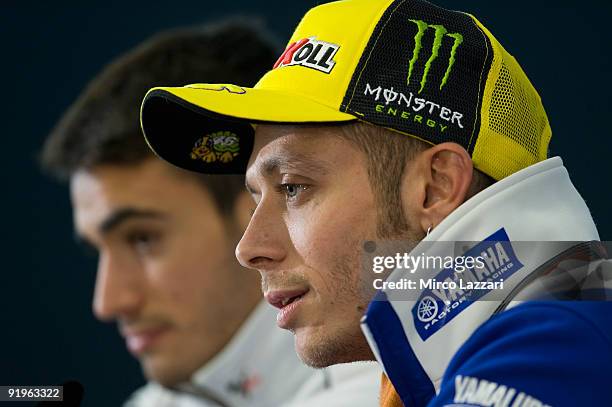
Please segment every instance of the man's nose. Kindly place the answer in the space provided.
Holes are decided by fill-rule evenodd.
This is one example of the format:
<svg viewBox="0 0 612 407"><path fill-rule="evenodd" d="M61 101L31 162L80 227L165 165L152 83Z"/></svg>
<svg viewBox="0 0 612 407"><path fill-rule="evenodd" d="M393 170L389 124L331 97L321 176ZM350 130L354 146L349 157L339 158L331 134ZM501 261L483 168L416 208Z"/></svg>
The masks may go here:
<svg viewBox="0 0 612 407"><path fill-rule="evenodd" d="M274 214L274 207L266 207L261 201L253 214L242 237L235 250L236 257L242 266L262 271L270 269L281 263L285 259L289 242L289 237L286 231L286 227L280 214Z"/></svg>
<svg viewBox="0 0 612 407"><path fill-rule="evenodd" d="M133 270L123 262L109 254L101 253L99 257L93 304L93 311L97 318L103 321L111 321L119 317L128 317L137 313L141 307L144 301L143 291L145 290L140 281L137 280L137 270Z"/></svg>

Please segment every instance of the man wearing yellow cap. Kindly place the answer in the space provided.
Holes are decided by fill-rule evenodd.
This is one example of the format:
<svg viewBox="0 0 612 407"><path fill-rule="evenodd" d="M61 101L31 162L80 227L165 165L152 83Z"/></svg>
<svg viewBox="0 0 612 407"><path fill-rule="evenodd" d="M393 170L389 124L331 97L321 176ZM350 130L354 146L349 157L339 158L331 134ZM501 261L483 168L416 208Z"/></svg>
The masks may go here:
<svg viewBox="0 0 612 407"><path fill-rule="evenodd" d="M210 173L246 173L246 185L257 206L235 253L242 264L260 272L266 300L278 308L277 325L294 333L296 351L305 363L317 367L376 358L385 369L380 402L386 406L567 406L612 404L605 380L612 372L612 307L604 300L610 297L610 265L591 216L558 157L547 158L551 129L539 96L516 61L475 17L465 13L450 11L420 0L349 0L317 6L304 17L275 66L252 88L223 84L203 84L177 88L153 88L144 99L141 111L142 127L150 147L164 159L189 170Z"/></svg>

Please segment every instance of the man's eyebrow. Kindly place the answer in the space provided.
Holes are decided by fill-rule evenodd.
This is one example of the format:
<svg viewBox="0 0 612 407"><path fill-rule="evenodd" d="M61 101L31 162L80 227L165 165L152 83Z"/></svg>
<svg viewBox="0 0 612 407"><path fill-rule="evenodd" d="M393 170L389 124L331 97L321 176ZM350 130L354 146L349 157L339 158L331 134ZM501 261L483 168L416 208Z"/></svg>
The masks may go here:
<svg viewBox="0 0 612 407"><path fill-rule="evenodd" d="M298 170L302 175L307 176L312 173L322 175L326 175L329 171L329 165L326 161L314 158L308 155L292 153L291 154L275 156L266 159L256 168L256 172L266 177L270 177L277 171L293 171ZM245 177L245 189L252 195L256 195L259 193L249 184L248 177Z"/></svg>
<svg viewBox="0 0 612 407"><path fill-rule="evenodd" d="M281 156L275 156L265 160L261 165L260 170L264 175L269 176L279 169L283 171L299 170L306 176L310 173L316 173L324 175L328 173L329 169L329 165L324 161L305 154L300 154L293 153Z"/></svg>
<svg viewBox="0 0 612 407"><path fill-rule="evenodd" d="M142 209L131 207L123 207L115 210L109 215L99 224L98 228L99 234L107 234L125 222L132 219L165 219L167 216L161 212L153 210Z"/></svg>
<svg viewBox="0 0 612 407"><path fill-rule="evenodd" d="M141 219L162 219L168 217L161 212L153 210L146 210L130 207L124 207L115 210L100 223L98 227L99 234L107 234L122 224L122 223L134 218ZM74 239L87 255L94 255L99 251L96 247L87 237L80 234L78 230L74 230Z"/></svg>

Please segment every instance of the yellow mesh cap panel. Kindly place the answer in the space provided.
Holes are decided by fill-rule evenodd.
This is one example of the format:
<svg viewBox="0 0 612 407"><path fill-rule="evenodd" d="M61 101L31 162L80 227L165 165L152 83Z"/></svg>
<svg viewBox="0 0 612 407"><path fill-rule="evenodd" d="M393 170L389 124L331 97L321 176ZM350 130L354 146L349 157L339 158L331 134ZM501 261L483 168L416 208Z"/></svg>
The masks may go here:
<svg viewBox="0 0 612 407"><path fill-rule="evenodd" d="M498 180L506 177L526 167L546 159L549 144L552 132L539 95L513 56L509 54L485 27L477 19L472 16L478 25L491 42L494 50L494 58L487 82L482 105L480 130L472 156L475 167Z"/></svg>

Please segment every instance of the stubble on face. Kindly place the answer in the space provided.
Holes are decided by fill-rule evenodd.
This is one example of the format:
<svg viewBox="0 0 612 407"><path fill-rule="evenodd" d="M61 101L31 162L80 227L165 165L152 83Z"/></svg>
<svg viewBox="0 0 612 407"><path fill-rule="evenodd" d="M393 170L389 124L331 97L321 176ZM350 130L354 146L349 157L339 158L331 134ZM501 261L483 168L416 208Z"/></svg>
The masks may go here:
<svg viewBox="0 0 612 407"><path fill-rule="evenodd" d="M373 360L373 356L360 328L359 322L366 309L370 299L367 293L360 289L361 283L361 273L356 273L360 264L355 260L359 258L359 250L360 242L355 241L348 245L353 248L353 254L348 253L338 257L330 269L332 278L328 289L335 291L337 295L331 298L326 306L330 309L336 308L345 310L345 318L352 323L337 326L329 331L329 335L319 337L314 335L305 343L301 347L300 356L305 364L315 368L322 368L335 364L346 363L361 360Z"/></svg>
<svg viewBox="0 0 612 407"><path fill-rule="evenodd" d="M297 352L305 363L314 367L320 367L360 360L373 360L373 355L360 328L360 321L375 290L368 288L361 267L361 253L364 241L377 237L377 209L369 181L365 155L349 142L333 135L333 130L318 128L273 128L262 125L258 130L259 143L258 154L251 172L251 185L267 219L264 223L279 222L271 229L251 232L254 237L270 234L266 239L273 242L288 242L286 246L276 243L273 251L283 253L277 262L269 261L253 266L261 272L263 290L308 287L310 293L304 298L296 317L289 328L295 335ZM293 162L290 157L299 155L317 157L324 163L331 163L333 171L312 182L307 193L308 200L296 207L270 197L274 185L281 182L271 177L267 181L257 168L266 168L265 162ZM309 178L309 171L294 165L284 171L290 174L296 173L298 179ZM277 176L282 179L282 167ZM256 249L252 254L255 259L258 254Z"/></svg>

